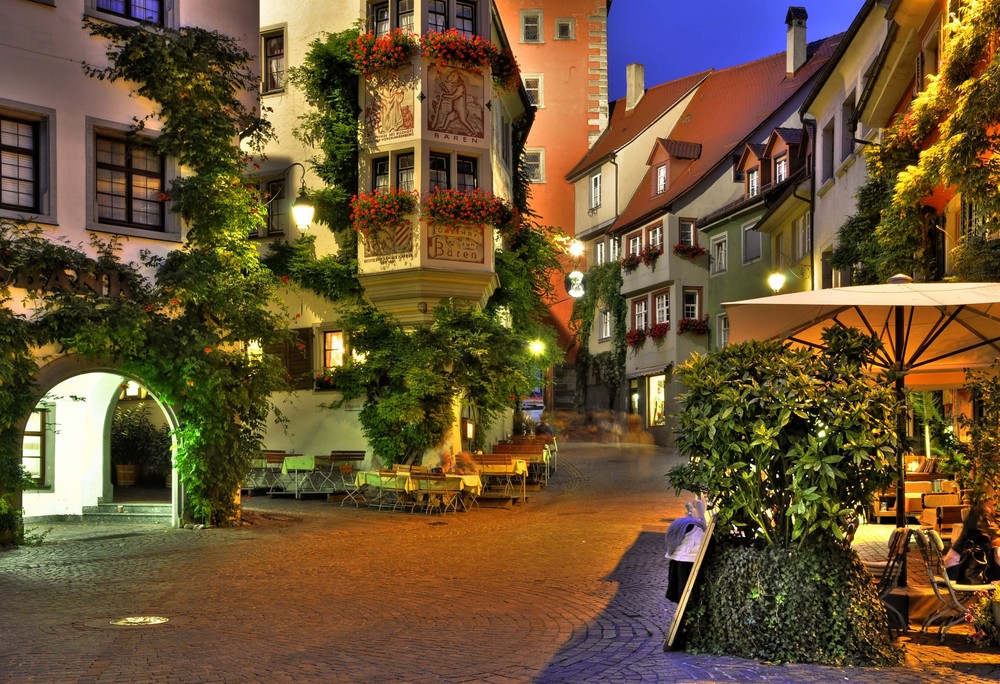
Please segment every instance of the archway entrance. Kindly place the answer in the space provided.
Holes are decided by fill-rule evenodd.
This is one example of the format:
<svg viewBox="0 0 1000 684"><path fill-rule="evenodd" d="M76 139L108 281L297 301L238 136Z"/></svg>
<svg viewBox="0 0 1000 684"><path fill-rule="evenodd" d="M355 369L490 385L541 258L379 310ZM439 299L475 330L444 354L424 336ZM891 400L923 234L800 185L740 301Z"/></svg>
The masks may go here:
<svg viewBox="0 0 1000 684"><path fill-rule="evenodd" d="M25 426L22 463L36 481L36 488L24 491L22 497L25 521L107 519L117 515L121 521L163 519L175 526L179 523L180 499L176 474L171 465L169 455L174 440L168 434L177 424L173 412L146 389L138 379L126 376L112 368L82 368L79 359L64 357L43 368L38 375L41 397ZM115 473L117 464L133 466L132 473Z"/></svg>

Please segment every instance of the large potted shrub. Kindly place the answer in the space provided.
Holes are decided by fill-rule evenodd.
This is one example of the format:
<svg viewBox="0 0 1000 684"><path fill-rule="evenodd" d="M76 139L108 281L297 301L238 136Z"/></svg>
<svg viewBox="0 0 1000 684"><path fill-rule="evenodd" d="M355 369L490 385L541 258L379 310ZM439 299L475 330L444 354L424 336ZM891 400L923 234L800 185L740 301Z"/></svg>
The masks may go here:
<svg viewBox="0 0 1000 684"><path fill-rule="evenodd" d="M110 444L111 461L115 470L115 483L120 486L129 486L137 484L141 477L156 480L156 484L162 484L163 478L169 477L171 462L170 454L171 440L168 425L157 426L150 420L148 403L142 402L132 406L119 406L115 411L111 429Z"/></svg>
<svg viewBox="0 0 1000 684"><path fill-rule="evenodd" d="M824 335L829 350L792 349L779 342L751 342L729 345L714 354L697 355L674 372L687 388L677 420L677 447L691 459L668 474L674 488L708 494L716 516L714 541L685 614L682 636L690 649L768 660L875 666L900 664L902 653L888 642L887 617L870 576L847 542L859 516L868 508L877 492L892 482L895 461L897 401L889 381L872 373L866 364L878 342L853 331L831 328Z"/></svg>

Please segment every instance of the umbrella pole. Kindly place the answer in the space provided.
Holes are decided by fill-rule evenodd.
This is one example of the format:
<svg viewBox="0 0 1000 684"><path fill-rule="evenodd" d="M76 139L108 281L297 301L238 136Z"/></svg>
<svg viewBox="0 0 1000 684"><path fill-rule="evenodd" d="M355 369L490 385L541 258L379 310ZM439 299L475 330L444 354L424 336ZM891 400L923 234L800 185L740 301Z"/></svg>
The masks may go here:
<svg viewBox="0 0 1000 684"><path fill-rule="evenodd" d="M903 307L897 306L894 308L895 340L895 368L897 373L894 383L895 392L898 403L897 414L897 447L896 451L898 479L896 489L896 527L906 527L905 470L904 455L906 451L907 439L907 411L905 402L904 377L903 372L905 339L904 334L904 316ZM898 580L898 586L903 587L907 586L907 554L903 553L901 560L901 565Z"/></svg>

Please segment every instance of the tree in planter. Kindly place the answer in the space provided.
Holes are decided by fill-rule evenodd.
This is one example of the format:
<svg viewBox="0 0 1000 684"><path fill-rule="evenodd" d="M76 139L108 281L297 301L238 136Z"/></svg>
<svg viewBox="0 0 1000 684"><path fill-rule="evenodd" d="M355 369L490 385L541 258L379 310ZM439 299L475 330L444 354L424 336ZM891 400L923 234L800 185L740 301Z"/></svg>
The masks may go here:
<svg viewBox="0 0 1000 684"><path fill-rule="evenodd" d="M871 376L867 363L878 342L851 330L829 328L823 336L829 352L789 348L778 342L752 342L730 345L711 355L698 355L675 371L687 388L677 420L677 446L691 461L670 471L669 480L676 489L707 494L715 505L717 552L709 557L686 621L688 644L695 649L769 659L828 663L882 665L898 663L901 655L887 643L885 610L864 567L844 541L857 517L870 507L876 493L893 481L897 399L887 378Z"/></svg>
<svg viewBox="0 0 1000 684"><path fill-rule="evenodd" d="M149 406L144 402L131 406L118 406L113 417L110 438L110 453L112 465L134 465L140 477L148 473L158 479L169 475L171 460L171 439L168 425L156 427L149 418Z"/></svg>

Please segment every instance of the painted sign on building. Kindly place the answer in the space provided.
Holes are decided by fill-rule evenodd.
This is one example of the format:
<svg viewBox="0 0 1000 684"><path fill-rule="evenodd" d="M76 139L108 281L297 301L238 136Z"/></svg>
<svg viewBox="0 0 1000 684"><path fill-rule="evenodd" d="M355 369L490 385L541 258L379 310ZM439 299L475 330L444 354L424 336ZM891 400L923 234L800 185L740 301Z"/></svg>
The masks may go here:
<svg viewBox="0 0 1000 684"><path fill-rule="evenodd" d="M429 71L429 85L430 95L426 120L429 138L433 140L445 140L462 144L486 147L489 141L485 137L485 80L482 75L460 69L448 67L444 68L432 67Z"/></svg>
<svg viewBox="0 0 1000 684"><path fill-rule="evenodd" d="M442 225L428 224L427 229L428 258L443 261L481 264L485 263L485 240L484 227L480 225Z"/></svg>

